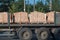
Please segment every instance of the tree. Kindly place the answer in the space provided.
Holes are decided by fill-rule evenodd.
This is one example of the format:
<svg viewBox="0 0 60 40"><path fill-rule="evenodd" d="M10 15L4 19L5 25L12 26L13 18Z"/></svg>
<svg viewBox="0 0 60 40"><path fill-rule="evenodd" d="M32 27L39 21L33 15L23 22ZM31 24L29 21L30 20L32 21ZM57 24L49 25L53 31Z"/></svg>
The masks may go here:
<svg viewBox="0 0 60 40"><path fill-rule="evenodd" d="M16 8L17 6L17 11L20 12L20 11L24 11L24 0L18 0L15 2Z"/></svg>
<svg viewBox="0 0 60 40"><path fill-rule="evenodd" d="M4 12L2 11L8 12L9 8L8 7L10 2L14 0L0 0L0 11Z"/></svg>
<svg viewBox="0 0 60 40"><path fill-rule="evenodd" d="M16 12L17 10L17 8L14 2L11 2L9 7L7 8L9 8L9 12L12 13Z"/></svg>
<svg viewBox="0 0 60 40"><path fill-rule="evenodd" d="M36 10L42 12L47 12L48 10L48 5L47 4L43 5L45 4L41 1L38 1L36 4Z"/></svg>
<svg viewBox="0 0 60 40"><path fill-rule="evenodd" d="M29 4L26 4L26 12L30 13L31 12L33 11L33 5Z"/></svg>
<svg viewBox="0 0 60 40"><path fill-rule="evenodd" d="M51 0L52 4L51 3L52 7L52 10L55 11L60 11L60 0ZM50 1L48 0L46 0L48 3L50 6Z"/></svg>
<svg viewBox="0 0 60 40"><path fill-rule="evenodd" d="M52 0L52 9L56 11L60 11L60 0Z"/></svg>
<svg viewBox="0 0 60 40"><path fill-rule="evenodd" d="M10 9L12 5L12 1L15 3L13 3L17 9L15 10L18 11L23 11L24 6L23 8L24 5L23 2L24 4L24 0L16 0L18 1L14 0L2 0L4 1L0 0L1 5L0 6L0 11L6 11L9 12L7 11L12 9ZM10 8L9 9L9 7L10 7Z"/></svg>

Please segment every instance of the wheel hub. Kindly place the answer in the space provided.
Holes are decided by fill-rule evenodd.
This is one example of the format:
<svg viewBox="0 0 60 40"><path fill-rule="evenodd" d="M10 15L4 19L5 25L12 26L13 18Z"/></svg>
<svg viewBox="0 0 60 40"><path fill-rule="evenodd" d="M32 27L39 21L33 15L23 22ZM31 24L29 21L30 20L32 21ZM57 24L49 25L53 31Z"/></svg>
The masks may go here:
<svg viewBox="0 0 60 40"><path fill-rule="evenodd" d="M41 33L41 39L46 39L48 37L48 33L45 31Z"/></svg>
<svg viewBox="0 0 60 40"><path fill-rule="evenodd" d="M28 32L24 32L23 34L23 38L26 39L28 39L30 37L30 33Z"/></svg>

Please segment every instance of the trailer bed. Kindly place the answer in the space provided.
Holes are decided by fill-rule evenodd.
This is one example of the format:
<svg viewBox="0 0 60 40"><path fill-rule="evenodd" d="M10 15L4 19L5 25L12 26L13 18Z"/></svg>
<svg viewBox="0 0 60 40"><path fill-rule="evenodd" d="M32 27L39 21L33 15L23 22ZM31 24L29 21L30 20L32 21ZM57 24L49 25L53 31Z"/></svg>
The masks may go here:
<svg viewBox="0 0 60 40"><path fill-rule="evenodd" d="M0 28L5 27L23 27L21 26L26 27L53 27L60 26L60 25L52 24L0 24Z"/></svg>

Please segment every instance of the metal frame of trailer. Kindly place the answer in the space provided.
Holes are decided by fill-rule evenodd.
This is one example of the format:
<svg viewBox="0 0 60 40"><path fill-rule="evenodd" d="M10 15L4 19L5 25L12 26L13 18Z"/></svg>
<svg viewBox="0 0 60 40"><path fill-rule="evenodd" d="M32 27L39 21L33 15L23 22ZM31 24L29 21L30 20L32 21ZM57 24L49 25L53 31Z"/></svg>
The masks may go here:
<svg viewBox="0 0 60 40"><path fill-rule="evenodd" d="M53 28L57 28L60 27L58 25L52 24L0 24L0 28L3 28L1 29L0 30L1 31L9 31L9 33L7 34L0 34L0 36L4 36L13 37L17 37L18 35L17 36L15 31L17 30L15 29L20 29L21 27L24 28L25 27L26 28L30 28L30 30L35 30L37 28L49 28L49 29ZM13 31L14 33L10 33ZM55 27L57 26L58 26L59 27ZM6 28L8 29L5 29ZM53 37L54 37L54 36L53 35Z"/></svg>
<svg viewBox="0 0 60 40"><path fill-rule="evenodd" d="M45 27L43 26L48 27L53 27L60 26L60 25L50 24L10 24L10 26L7 24L0 24L0 27L6 27L4 28L9 27Z"/></svg>

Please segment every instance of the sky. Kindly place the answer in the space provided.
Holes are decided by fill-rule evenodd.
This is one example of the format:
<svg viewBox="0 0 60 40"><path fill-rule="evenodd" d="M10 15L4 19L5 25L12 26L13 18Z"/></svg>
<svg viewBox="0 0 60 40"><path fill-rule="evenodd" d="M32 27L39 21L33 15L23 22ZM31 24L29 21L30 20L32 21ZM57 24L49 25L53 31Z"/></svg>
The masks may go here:
<svg viewBox="0 0 60 40"><path fill-rule="evenodd" d="M31 4L34 4L34 0L29 0L30 5ZM44 3L45 3L45 0L40 0L41 1ZM37 1L40 1L38 0L35 0L35 4ZM28 0L25 0L27 1L28 1Z"/></svg>
<svg viewBox="0 0 60 40"><path fill-rule="evenodd" d="M29 0L29 1L30 4L33 4L34 2L34 0ZM35 0L35 3L38 1L39 0ZM27 1L28 1L28 0L25 0Z"/></svg>
<svg viewBox="0 0 60 40"><path fill-rule="evenodd" d="M37 1L42 1L45 5L45 1L47 0L35 0L35 3L37 3ZM29 5L30 4L34 4L34 0L29 0ZM27 2L28 0L26 0L26 4ZM16 0L16 1L17 1L18 0Z"/></svg>
<svg viewBox="0 0 60 40"><path fill-rule="evenodd" d="M35 3L37 3L37 1L42 1L45 5L45 1L47 0L35 0ZM29 5L30 4L34 4L34 0L29 0ZM28 0L26 0L26 4L27 2ZM16 0L16 1L17 1L18 0Z"/></svg>

